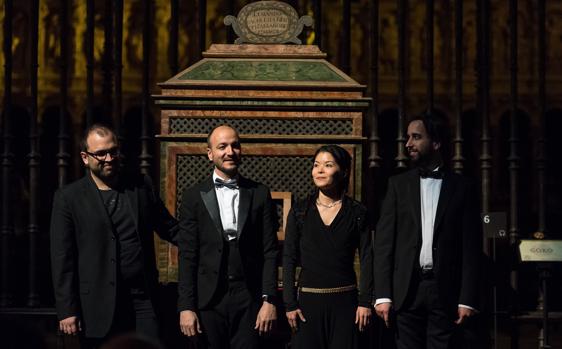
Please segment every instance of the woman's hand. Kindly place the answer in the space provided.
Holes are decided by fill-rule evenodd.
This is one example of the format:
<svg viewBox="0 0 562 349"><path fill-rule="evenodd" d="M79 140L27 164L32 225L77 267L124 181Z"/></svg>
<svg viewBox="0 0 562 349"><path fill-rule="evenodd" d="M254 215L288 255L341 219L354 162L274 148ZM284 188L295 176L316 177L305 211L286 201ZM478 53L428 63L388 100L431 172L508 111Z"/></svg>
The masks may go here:
<svg viewBox="0 0 562 349"><path fill-rule="evenodd" d="M286 312L286 316L288 320L289 325L292 331L294 332L298 330L298 321L306 322L306 320L301 310L297 309L293 311Z"/></svg>
<svg viewBox="0 0 562 349"><path fill-rule="evenodd" d="M363 331L367 326L370 322L372 312L370 307L357 306L356 316L355 323L358 325L359 331Z"/></svg>

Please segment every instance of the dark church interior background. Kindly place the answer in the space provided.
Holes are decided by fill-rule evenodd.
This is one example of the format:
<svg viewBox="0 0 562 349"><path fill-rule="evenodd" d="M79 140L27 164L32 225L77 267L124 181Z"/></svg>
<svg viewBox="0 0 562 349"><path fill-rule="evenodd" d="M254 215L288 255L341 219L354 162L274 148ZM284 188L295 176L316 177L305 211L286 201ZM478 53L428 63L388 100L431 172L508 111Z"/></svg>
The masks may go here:
<svg viewBox="0 0 562 349"><path fill-rule="evenodd" d="M449 0L443 1L423 0L287 0L300 14L314 17L314 26L301 34L302 43L318 45L328 55L327 60L364 85L373 102L367 118L362 198L376 217L388 177L405 169L405 127L409 116L428 110L446 115L451 120L453 139L451 159L454 170L480 179L482 211L507 213L507 237L483 241L489 265L489 326L491 347L535 347L545 342L541 316L545 298L536 265L520 263L515 249L521 239L562 239L562 181L557 135L562 126L562 2L551 0ZM0 5L2 49L1 58L0 193L0 320L32 323L46 333L51 348L66 340L56 335L48 250L49 218L53 191L85 174L78 157L78 143L85 126L97 121L115 125L124 149L126 167L152 175L156 183L160 176L158 143L153 136L159 133L160 115L150 96L161 91L157 85L201 59L201 53L214 43L234 43L233 31L222 23L225 15L235 14L250 1L220 0L79 0L4 0ZM553 269L549 279L550 341L553 348L562 344L558 331L562 323L562 277L559 267ZM170 334L178 327L173 309L166 321ZM377 329L372 337L379 345L387 339ZM173 285L163 286L163 295L173 292ZM279 343L286 341L286 335L279 335Z"/></svg>

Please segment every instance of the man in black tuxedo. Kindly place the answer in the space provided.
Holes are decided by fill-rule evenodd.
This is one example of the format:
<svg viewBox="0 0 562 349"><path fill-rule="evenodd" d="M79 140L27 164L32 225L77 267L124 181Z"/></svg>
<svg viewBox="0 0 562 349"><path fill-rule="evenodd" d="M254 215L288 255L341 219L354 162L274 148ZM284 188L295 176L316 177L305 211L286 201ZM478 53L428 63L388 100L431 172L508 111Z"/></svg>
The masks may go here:
<svg viewBox="0 0 562 349"><path fill-rule="evenodd" d="M212 130L208 137L208 157L214 164L213 174L202 182L184 191L180 210L179 265L179 294L178 309L180 313L180 326L182 333L190 337L201 335L203 343L210 348L256 348L258 344L258 334L269 332L276 317L276 309L272 300L276 293L277 269L276 265L277 249L277 225L269 189L265 186L239 175L238 170L241 158L241 147L238 132L230 126L222 125Z"/></svg>
<svg viewBox="0 0 562 349"><path fill-rule="evenodd" d="M83 178L59 189L54 196L51 223L51 256L53 284L60 330L68 335L84 331L84 345L96 347L106 338L117 333L134 330L147 336L158 339L158 327L153 300L156 296L157 276L153 235L154 230L165 240L174 241L179 229L177 222L169 213L154 191L150 180L146 177L120 175L120 153L118 141L114 132L106 126L95 124L87 129L81 145L81 158L88 171Z"/></svg>
<svg viewBox="0 0 562 349"><path fill-rule="evenodd" d="M477 312L479 289L480 258L482 237L476 193L477 189L465 178L446 170L443 161L443 148L448 145L448 125L445 119L432 114L425 114L409 122L406 149L416 168L390 178L386 195L377 227L374 250L375 308L378 315L390 326L392 309L395 315L397 349L430 348L452 348L453 335L458 327Z"/></svg>

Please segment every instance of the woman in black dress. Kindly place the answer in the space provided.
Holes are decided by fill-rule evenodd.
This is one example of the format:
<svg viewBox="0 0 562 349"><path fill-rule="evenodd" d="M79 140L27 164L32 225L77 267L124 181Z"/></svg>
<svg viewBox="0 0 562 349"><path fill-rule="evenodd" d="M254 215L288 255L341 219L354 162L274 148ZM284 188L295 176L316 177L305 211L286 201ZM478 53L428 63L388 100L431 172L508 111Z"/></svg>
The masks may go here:
<svg viewBox="0 0 562 349"><path fill-rule="evenodd" d="M316 152L312 172L312 178L317 189L316 193L308 198L293 205L288 217L283 256L283 296L289 324L294 333L290 348L314 348L353 349L358 347L358 331L362 331L370 322L372 293L373 285L371 239L366 220L366 209L360 203L345 195L349 182L351 158L347 151L336 145L321 146ZM360 281L358 290L354 266L355 253L358 248L360 259ZM295 275L297 264L302 267L297 288L295 284Z"/></svg>

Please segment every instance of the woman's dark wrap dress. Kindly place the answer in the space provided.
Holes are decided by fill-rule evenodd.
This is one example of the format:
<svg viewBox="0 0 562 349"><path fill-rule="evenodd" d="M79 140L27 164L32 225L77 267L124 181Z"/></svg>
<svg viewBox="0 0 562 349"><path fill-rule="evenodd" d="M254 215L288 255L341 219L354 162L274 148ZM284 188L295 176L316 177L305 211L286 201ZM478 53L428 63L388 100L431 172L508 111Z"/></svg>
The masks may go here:
<svg viewBox="0 0 562 349"><path fill-rule="evenodd" d="M300 307L307 322L299 322L299 328L292 340L292 348L358 348L358 333L355 317L357 306L371 307L373 285L371 235L366 222L366 209L362 204L348 197L344 197L341 208L331 224L327 226L323 223L315 203L316 196L294 204L288 216L283 256L283 295L286 311L292 311ZM339 293L321 294L300 292L297 296L297 288L290 286L295 284L295 272L298 265L302 267L298 287L323 288L333 288L357 284L354 268L355 252L359 249L360 267L360 281L358 290Z"/></svg>

